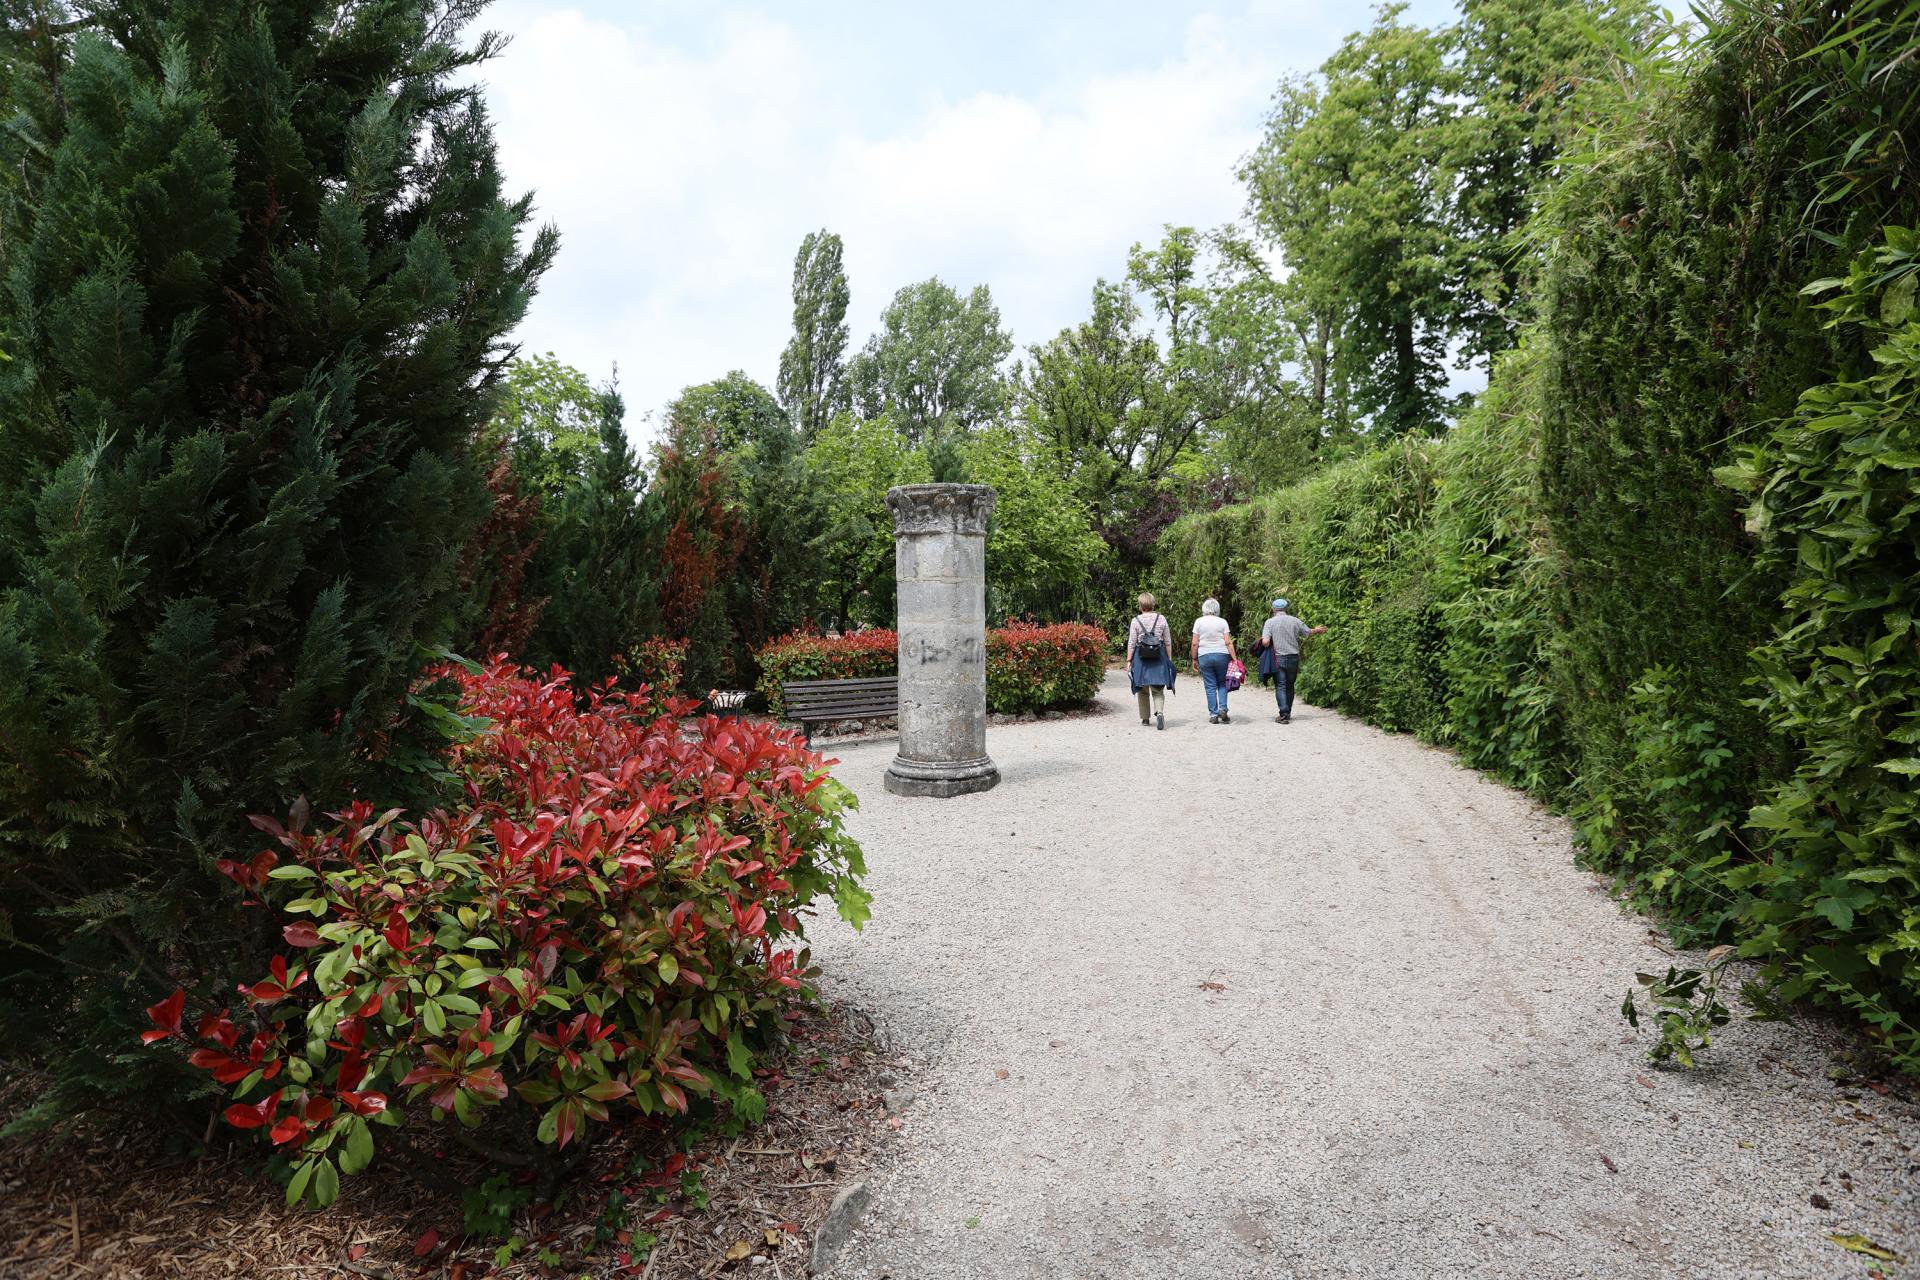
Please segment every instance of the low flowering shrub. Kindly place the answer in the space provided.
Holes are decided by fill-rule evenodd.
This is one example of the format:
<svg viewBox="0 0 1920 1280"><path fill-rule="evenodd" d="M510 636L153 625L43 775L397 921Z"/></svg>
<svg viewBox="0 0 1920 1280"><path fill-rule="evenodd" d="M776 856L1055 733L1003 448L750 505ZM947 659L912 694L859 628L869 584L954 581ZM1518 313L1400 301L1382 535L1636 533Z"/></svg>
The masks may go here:
<svg viewBox="0 0 1920 1280"><path fill-rule="evenodd" d="M755 654L761 674L757 686L773 716L780 717L786 713L780 685L787 682L877 677L896 673L898 637L894 630L871 629L832 637L799 631L774 640Z"/></svg>
<svg viewBox="0 0 1920 1280"><path fill-rule="evenodd" d="M987 698L989 711L1010 713L1085 705L1096 693L1105 671L1108 636L1099 628L1077 622L1043 626L1027 623L1010 623L987 633ZM759 687L773 716L785 714L779 686L788 681L844 679L891 675L897 671L898 634L891 630L872 630L832 638L799 632L776 640L756 655L762 672Z"/></svg>
<svg viewBox="0 0 1920 1280"><path fill-rule="evenodd" d="M989 711L1005 713L1083 706L1095 695L1104 676L1109 637L1100 628L1076 622L1045 626L1023 623L1012 623L987 633L987 703Z"/></svg>
<svg viewBox="0 0 1920 1280"><path fill-rule="evenodd" d="M619 1110L671 1120L712 1099L751 1123L765 1112L751 1068L776 1019L809 989L801 912L822 893L857 927L868 915L861 852L841 824L852 798L790 732L737 719L703 718L683 737L684 701L655 716L642 695L598 688L577 692L564 674L537 676L501 661L474 672L455 670L465 712L488 726L452 751L464 794L459 807L414 819L358 801L310 826L303 807L286 823L255 817L277 848L220 865L255 901L283 891L287 951L231 1005L189 1018L183 991L152 1007L148 1044L179 1044L234 1097L226 1121L264 1134L293 1165L286 1200L325 1204L401 1128L433 1125L438 1136L503 1165L555 1176Z"/></svg>
<svg viewBox="0 0 1920 1280"><path fill-rule="evenodd" d="M688 643L685 639L654 638L643 641L613 660L621 688L646 694L649 709L664 710L669 700L681 695Z"/></svg>

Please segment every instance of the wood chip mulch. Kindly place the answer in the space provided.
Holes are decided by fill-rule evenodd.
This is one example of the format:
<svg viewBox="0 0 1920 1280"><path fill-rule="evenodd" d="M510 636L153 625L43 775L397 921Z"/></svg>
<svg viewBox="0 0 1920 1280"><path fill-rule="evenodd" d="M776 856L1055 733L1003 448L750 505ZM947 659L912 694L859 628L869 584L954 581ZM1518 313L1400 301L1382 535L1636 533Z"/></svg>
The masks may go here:
<svg viewBox="0 0 1920 1280"><path fill-rule="evenodd" d="M461 1195L430 1190L383 1163L343 1182L341 1198L326 1210L286 1209L280 1188L263 1174L259 1149L246 1144L195 1159L151 1155L163 1145L150 1135L104 1128L59 1145L0 1143L0 1275L10 1280L161 1278L276 1280L365 1277L369 1280L548 1280L617 1277L669 1280L745 1275L785 1280L806 1276L813 1235L837 1190L855 1181L907 1121L886 1111L881 1093L908 1086L915 1065L881 1047L872 1024L857 1012L835 1009L796 1014L787 1048L759 1082L770 1103L765 1123L739 1136L709 1135L688 1151L638 1123L601 1138L584 1170L548 1205L513 1204L507 1234L465 1238ZM463 1184L476 1185L487 1172L450 1161Z"/></svg>

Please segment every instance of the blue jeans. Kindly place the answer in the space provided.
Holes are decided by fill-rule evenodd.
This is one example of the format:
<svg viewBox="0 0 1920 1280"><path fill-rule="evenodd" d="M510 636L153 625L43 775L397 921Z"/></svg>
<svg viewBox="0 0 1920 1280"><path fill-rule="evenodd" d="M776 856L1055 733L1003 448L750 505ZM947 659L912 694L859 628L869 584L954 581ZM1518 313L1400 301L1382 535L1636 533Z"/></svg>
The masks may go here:
<svg viewBox="0 0 1920 1280"><path fill-rule="evenodd" d="M1226 652L1202 654L1198 658L1198 665L1205 690L1208 712L1210 716L1228 713L1226 681L1230 658Z"/></svg>
<svg viewBox="0 0 1920 1280"><path fill-rule="evenodd" d="M1294 691L1301 659L1299 654L1275 654L1275 688L1278 711L1281 716L1290 717L1294 696Z"/></svg>

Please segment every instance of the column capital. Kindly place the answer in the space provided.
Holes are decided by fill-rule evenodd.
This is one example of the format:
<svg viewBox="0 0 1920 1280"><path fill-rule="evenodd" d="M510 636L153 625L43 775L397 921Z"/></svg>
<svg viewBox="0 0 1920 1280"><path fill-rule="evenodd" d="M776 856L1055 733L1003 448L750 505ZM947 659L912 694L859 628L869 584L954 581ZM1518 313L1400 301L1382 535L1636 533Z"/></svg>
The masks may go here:
<svg viewBox="0 0 1920 1280"><path fill-rule="evenodd" d="M894 487L887 492L886 503L894 518L896 535L905 536L941 533L982 536L987 532L987 521L995 506L996 496L991 486L947 483L929 483Z"/></svg>

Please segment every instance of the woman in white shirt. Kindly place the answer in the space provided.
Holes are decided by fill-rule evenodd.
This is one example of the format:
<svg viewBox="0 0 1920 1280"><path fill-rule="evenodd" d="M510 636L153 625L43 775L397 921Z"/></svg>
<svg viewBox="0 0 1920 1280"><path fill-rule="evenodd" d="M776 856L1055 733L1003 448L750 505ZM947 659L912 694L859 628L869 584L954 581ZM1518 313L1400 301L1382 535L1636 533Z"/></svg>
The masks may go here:
<svg viewBox="0 0 1920 1280"><path fill-rule="evenodd" d="M1202 678L1206 694L1210 723L1222 724L1230 723L1227 699L1227 675L1229 664L1237 659L1231 628L1219 615L1220 607L1217 599L1209 598L1202 604L1202 615L1194 622L1190 650L1192 659Z"/></svg>

